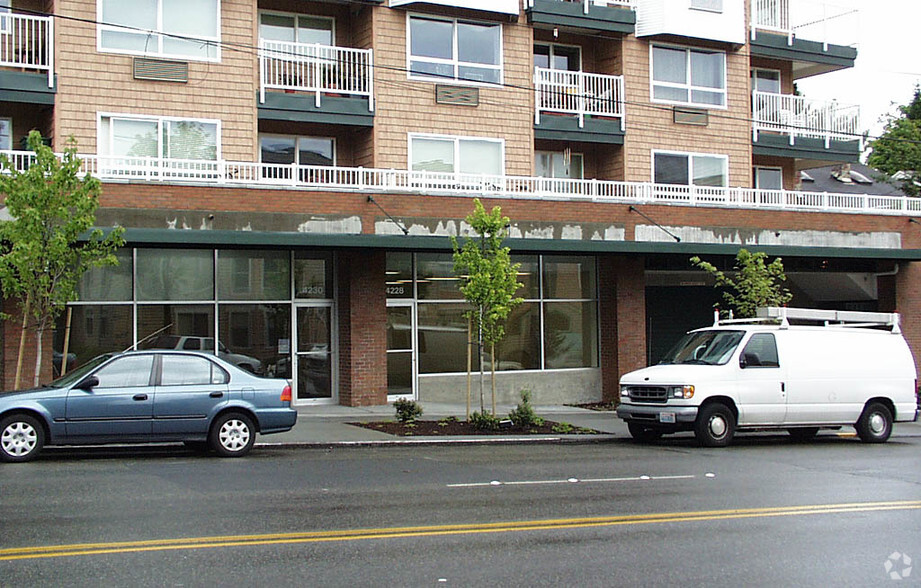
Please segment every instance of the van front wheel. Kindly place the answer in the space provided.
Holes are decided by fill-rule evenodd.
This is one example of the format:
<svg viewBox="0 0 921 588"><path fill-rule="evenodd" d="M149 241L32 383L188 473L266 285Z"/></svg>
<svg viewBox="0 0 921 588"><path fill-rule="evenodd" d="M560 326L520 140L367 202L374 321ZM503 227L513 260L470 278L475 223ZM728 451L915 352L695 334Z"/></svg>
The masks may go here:
<svg viewBox="0 0 921 588"><path fill-rule="evenodd" d="M736 422L733 412L723 404L715 403L704 407L699 413L695 425L695 436L699 444L706 447L725 447L730 443L734 435Z"/></svg>
<svg viewBox="0 0 921 588"><path fill-rule="evenodd" d="M875 402L867 405L864 410L859 419L855 425L858 435L862 441L870 443L882 443L887 441L891 434L892 430L893 419L891 411L882 403Z"/></svg>

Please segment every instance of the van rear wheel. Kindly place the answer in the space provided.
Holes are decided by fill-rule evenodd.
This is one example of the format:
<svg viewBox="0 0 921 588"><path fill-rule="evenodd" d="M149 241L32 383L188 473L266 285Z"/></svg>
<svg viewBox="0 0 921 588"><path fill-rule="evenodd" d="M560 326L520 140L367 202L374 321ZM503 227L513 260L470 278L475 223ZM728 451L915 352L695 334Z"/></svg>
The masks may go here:
<svg viewBox="0 0 921 588"><path fill-rule="evenodd" d="M639 442L650 442L658 440L662 436L663 432L662 431L639 423L631 422L627 423L628 429L633 439Z"/></svg>
<svg viewBox="0 0 921 588"><path fill-rule="evenodd" d="M892 431L893 419L892 414L888 407L878 402L874 402L867 405L864 410L859 419L855 425L858 435L862 441L869 443L882 443L887 441L890 436Z"/></svg>
<svg viewBox="0 0 921 588"><path fill-rule="evenodd" d="M706 447L725 447L730 443L734 435L736 422L733 413L725 404L716 403L705 406L699 413L695 425L695 436L699 444Z"/></svg>

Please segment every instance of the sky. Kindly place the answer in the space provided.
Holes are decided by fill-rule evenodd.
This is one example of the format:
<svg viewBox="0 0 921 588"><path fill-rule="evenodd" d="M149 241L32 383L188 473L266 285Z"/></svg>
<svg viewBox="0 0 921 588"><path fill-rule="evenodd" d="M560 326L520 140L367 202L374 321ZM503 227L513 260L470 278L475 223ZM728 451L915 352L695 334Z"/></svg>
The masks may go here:
<svg viewBox="0 0 921 588"><path fill-rule="evenodd" d="M914 87L921 83L921 0L904 0L844 1L828 0L829 3L852 6L859 9L859 20L850 22L856 26L843 27L856 36L858 52L855 67L799 80L797 84L799 91L807 97L829 101L834 100L843 105L860 105L861 126L873 136L878 136L883 130L885 123L879 119L888 113L896 114L895 106L907 104L913 97Z"/></svg>

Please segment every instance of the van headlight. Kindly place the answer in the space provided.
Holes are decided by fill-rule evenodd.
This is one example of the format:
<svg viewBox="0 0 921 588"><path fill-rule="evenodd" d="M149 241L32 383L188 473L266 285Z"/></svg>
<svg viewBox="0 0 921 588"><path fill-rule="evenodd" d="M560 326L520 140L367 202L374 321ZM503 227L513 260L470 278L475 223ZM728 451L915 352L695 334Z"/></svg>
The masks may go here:
<svg viewBox="0 0 921 588"><path fill-rule="evenodd" d="M671 391L670 398L689 399L693 398L695 389L694 385L684 385L682 386L675 386L671 387Z"/></svg>
<svg viewBox="0 0 921 588"><path fill-rule="evenodd" d="M629 387L621 384L620 389L620 394L621 398L629 397L630 396Z"/></svg>

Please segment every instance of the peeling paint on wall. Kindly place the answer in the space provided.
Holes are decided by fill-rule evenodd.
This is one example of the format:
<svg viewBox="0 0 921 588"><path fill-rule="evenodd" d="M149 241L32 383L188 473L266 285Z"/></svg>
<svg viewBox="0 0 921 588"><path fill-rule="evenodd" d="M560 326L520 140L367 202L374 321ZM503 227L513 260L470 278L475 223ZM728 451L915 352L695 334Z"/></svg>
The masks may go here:
<svg viewBox="0 0 921 588"><path fill-rule="evenodd" d="M616 225L604 225L600 223L563 223L547 222L543 223L531 222L517 222L509 227L509 238L560 240L590 240L623 241L625 237L625 227ZM465 221L453 220L439 220L428 218L404 218L396 219L405 225L410 235L429 236L458 236L467 237L473 234L471 227ZM391 219L380 219L375 222L375 235L393 235L402 234L400 227Z"/></svg>
<svg viewBox="0 0 921 588"><path fill-rule="evenodd" d="M356 216L341 218L332 218L314 217L309 220L298 225L297 231L304 233L341 234L361 234L361 218Z"/></svg>
<svg viewBox="0 0 921 588"><path fill-rule="evenodd" d="M691 243L751 245L773 245L815 247L901 249L901 234L897 232L864 232L854 233L842 231L835 231L768 229L742 229L727 227L686 227L665 226L664 229L653 225L636 225L635 230L635 241L640 242L670 242L675 240L664 231L666 230L680 237L682 242Z"/></svg>

